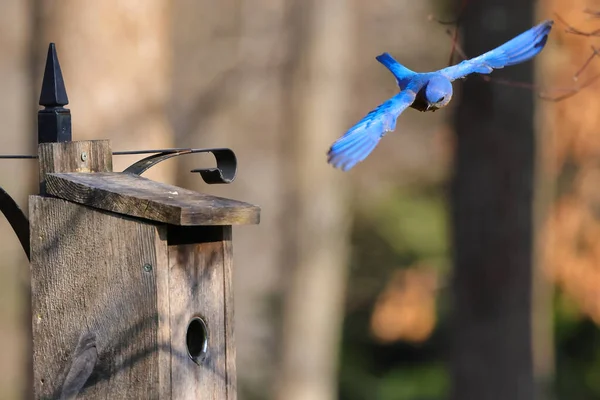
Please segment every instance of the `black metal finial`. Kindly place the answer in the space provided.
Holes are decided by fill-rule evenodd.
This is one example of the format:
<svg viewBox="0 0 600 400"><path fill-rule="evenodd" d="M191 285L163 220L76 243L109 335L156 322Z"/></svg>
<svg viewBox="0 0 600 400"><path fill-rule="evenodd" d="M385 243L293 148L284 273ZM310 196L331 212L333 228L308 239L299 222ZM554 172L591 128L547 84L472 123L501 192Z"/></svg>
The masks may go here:
<svg viewBox="0 0 600 400"><path fill-rule="evenodd" d="M64 82L54 43L50 43L48 51L41 92L39 104L46 107L51 107L64 106L68 104L68 99Z"/></svg>
<svg viewBox="0 0 600 400"><path fill-rule="evenodd" d="M72 136L71 129L71 119L70 110L63 107L68 104L68 99L64 82L54 42L49 44L48 52L39 103L39 105L46 107L38 112L38 143L59 142L71 141Z"/></svg>

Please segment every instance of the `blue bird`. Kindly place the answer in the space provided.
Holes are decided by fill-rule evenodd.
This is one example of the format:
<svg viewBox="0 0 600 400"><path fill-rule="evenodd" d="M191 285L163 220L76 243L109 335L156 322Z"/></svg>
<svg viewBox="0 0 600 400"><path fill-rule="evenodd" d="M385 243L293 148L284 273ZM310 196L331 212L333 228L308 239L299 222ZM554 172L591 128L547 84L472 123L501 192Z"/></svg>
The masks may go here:
<svg viewBox="0 0 600 400"><path fill-rule="evenodd" d="M444 107L450 102L453 93L452 82L473 73L490 74L493 70L524 62L536 56L545 45L554 21L548 20L532 28L493 50L476 57L434 72L418 73L403 66L388 53L384 53L376 57L379 62L389 69L396 79L400 92L370 112L332 145L328 153L328 162L335 167L347 171L366 158L375 148L386 132L394 130L397 118L406 108L411 107L420 111L434 111Z"/></svg>

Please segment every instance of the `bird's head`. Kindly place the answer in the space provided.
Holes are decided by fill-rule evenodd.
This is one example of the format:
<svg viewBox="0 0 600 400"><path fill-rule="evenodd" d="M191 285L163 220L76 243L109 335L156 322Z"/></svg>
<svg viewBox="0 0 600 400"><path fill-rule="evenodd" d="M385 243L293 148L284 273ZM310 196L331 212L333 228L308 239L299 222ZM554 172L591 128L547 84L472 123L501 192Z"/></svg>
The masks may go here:
<svg viewBox="0 0 600 400"><path fill-rule="evenodd" d="M451 82L443 76L435 76L430 79L425 88L425 97L429 105L429 109L435 110L446 106L450 101L452 97L453 91Z"/></svg>

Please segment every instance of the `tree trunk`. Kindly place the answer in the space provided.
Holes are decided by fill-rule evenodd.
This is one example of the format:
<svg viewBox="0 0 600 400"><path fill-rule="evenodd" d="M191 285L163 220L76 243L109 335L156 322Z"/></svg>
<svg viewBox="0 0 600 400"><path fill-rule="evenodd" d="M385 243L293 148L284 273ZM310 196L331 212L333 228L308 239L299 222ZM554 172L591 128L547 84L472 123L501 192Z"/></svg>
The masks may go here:
<svg viewBox="0 0 600 400"><path fill-rule="evenodd" d="M38 52L44 55L50 41L56 42L57 50L70 103L69 107L73 116L73 140L100 139L111 139L113 150L122 150L173 147L172 134L166 112L169 99L171 63L170 4L169 0L114 0L75 2L60 0L40 1L42 34ZM148 171L144 176L154 180L173 182L175 173L174 164L160 164ZM141 156L119 156L114 159L114 170L122 169ZM43 64L39 64L39 83L42 76Z"/></svg>
<svg viewBox="0 0 600 400"><path fill-rule="evenodd" d="M533 228L534 172L536 145L534 131L534 94L523 89L484 82L475 76L463 82L456 114L457 141L454 178L452 184L452 204L454 255L453 293L454 297L453 345L451 363L453 383L452 398L457 400L532 399L538 390L534 376L532 321L532 305L534 232ZM495 47L531 27L533 21L533 2L486 0L469 2L463 21L464 49L468 56L476 56ZM528 63L495 72L492 76L518 81L533 81L533 63Z"/></svg>
<svg viewBox="0 0 600 400"><path fill-rule="evenodd" d="M234 229L234 280L239 399L254 399L271 398L277 359L278 329L282 275L285 271L279 256L282 252L282 228L286 222L286 205L283 200L286 187L282 172L287 156L282 150L286 129L283 119L282 63L286 46L285 0L225 0L216 2L191 0L175 0L174 5L174 38L173 109L171 115L177 139L178 146L207 147L231 147L238 157L238 174L233 184L206 186L198 175L186 172L194 168L212 165L209 157L199 156L181 157L178 161L182 173L178 177L178 185L261 205L262 210L260 226L256 229L242 227Z"/></svg>
<svg viewBox="0 0 600 400"><path fill-rule="evenodd" d="M30 57L31 41L31 2L16 0L7 0L2 3L2 13L0 13L0 25L2 29L2 40L0 40L0 91L0 104L2 111L2 130L0 134L0 154L30 154L34 152L35 134L35 110L32 106L31 66ZM29 374L31 347L29 342L31 326L29 303L29 270L27 258L14 232L4 216L0 213L0 253L2 257L0 272L0 318L2 325L0 336L0 398L27 398L31 393L31 383ZM0 186L10 194L18 203L23 211L27 213L27 197L38 186L34 184L34 176L37 166L34 160L0 160Z"/></svg>
<svg viewBox="0 0 600 400"><path fill-rule="evenodd" d="M344 200L344 182L350 178L326 164L326 152L331 143L343 132L347 97L350 38L351 4L346 0L317 1L294 1L288 13L290 20L290 55L286 84L288 100L288 122L287 151L290 155L287 171L290 200L288 204L286 253L281 263L292 269L284 301L282 349L282 362L278 379L277 398L283 400L332 400L337 398L337 362L343 312L343 298L346 279L346 245L349 223Z"/></svg>

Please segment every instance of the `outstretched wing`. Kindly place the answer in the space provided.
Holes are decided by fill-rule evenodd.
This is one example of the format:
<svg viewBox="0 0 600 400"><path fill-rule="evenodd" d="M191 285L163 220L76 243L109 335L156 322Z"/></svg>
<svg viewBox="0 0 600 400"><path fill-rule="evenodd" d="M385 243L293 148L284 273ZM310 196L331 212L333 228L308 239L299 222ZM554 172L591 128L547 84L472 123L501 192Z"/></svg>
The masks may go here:
<svg viewBox="0 0 600 400"><path fill-rule="evenodd" d="M542 50L546 43L548 35L553 25L553 21L548 20L532 28L500 46L482 55L462 62L456 65L445 68L438 71L452 81L458 79L462 78L472 73L488 74L497 69L524 62L534 57Z"/></svg>
<svg viewBox="0 0 600 400"><path fill-rule="evenodd" d="M397 118L404 110L412 104L420 87L416 85L410 85L411 87L402 91L373 110L359 122L350 129L332 145L328 153L328 162L336 168L340 168L344 171L347 171L363 160L372 152L386 132L394 130Z"/></svg>

